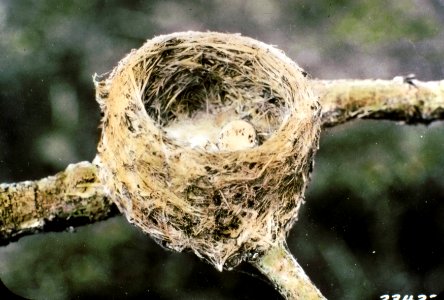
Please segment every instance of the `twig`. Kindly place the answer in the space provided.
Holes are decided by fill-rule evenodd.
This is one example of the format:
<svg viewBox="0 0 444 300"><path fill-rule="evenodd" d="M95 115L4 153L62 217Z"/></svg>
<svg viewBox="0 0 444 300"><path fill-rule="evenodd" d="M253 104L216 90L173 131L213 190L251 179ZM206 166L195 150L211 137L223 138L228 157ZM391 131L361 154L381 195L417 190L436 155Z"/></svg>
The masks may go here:
<svg viewBox="0 0 444 300"><path fill-rule="evenodd" d="M325 299L320 292L307 276L302 268L284 244L279 244L274 246L261 256L255 262L251 263L269 279L286 299L314 300Z"/></svg>

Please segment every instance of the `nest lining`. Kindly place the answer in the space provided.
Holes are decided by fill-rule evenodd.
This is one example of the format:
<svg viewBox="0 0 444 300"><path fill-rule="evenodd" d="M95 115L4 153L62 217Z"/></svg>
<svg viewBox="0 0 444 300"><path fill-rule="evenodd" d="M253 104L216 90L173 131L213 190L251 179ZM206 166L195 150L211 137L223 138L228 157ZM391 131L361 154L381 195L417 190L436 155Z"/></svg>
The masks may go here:
<svg viewBox="0 0 444 300"><path fill-rule="evenodd" d="M243 260L249 259L285 238L285 234L295 221L301 204L314 153L317 148L320 125L320 107L305 79L305 72L278 50L266 44L238 35L211 33L186 32L157 37L123 59L107 79L97 82L97 97L104 115L102 125L103 129L98 154L102 180L110 190L119 209L133 222L163 245L174 250L190 249L220 269L234 267ZM252 140L241 142L245 131ZM230 141L239 142L233 149Z"/></svg>
<svg viewBox="0 0 444 300"><path fill-rule="evenodd" d="M199 44L195 41L189 41L178 39L173 39L165 42L161 52L144 60L139 67L142 73L148 73L153 76L147 79L143 93L143 102L149 116L171 137L183 146L194 146L193 139L200 135L205 140L214 145L222 127L231 121L240 119L250 121L256 130L260 144L272 134L282 122L282 118L288 109L285 102L276 91L281 83L270 81L269 66L259 66L263 69L262 76L251 76L252 66L258 67L258 62L249 52L245 52L245 45L234 45L230 48L220 48L220 44L214 43ZM214 146L210 150L216 150Z"/></svg>

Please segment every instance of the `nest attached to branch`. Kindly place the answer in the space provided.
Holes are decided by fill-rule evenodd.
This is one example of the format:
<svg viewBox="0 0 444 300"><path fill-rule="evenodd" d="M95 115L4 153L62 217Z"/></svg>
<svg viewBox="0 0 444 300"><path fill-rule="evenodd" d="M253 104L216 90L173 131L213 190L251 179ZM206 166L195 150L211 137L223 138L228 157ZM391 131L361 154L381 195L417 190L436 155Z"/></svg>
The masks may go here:
<svg viewBox="0 0 444 300"><path fill-rule="evenodd" d="M237 34L184 32L156 37L130 53L123 59L107 78L96 80L97 98L103 112L102 133L96 161L99 166L101 179L126 217L164 246L179 251L190 249L220 270L232 268L244 260L253 260L272 245L284 241L286 233L296 220L311 169L313 156L317 148L320 128L320 106L307 81L305 72L279 50L271 46Z"/></svg>

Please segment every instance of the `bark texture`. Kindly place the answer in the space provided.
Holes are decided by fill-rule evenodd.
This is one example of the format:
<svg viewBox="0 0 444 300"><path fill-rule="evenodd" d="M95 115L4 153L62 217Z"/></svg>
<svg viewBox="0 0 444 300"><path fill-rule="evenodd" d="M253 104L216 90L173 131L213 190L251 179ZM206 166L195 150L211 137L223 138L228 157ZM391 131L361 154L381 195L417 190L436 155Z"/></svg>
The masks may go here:
<svg viewBox="0 0 444 300"><path fill-rule="evenodd" d="M287 299L319 300L326 299L311 281L297 261L289 251L286 245L283 244L275 246L259 257L256 261L251 263L273 283L278 291Z"/></svg>
<svg viewBox="0 0 444 300"><path fill-rule="evenodd" d="M55 175L40 180L6 184L0 184L0 245L5 245L23 236L44 231L55 231L68 230L73 227L96 222L117 214L117 209L106 194L103 187L98 180L96 166L88 162L82 162L75 164L71 164L65 170Z"/></svg>
<svg viewBox="0 0 444 300"><path fill-rule="evenodd" d="M438 81L423 82L413 78L397 76L392 80L314 80L313 85L316 92L319 96L322 107L322 119L323 127L332 127L354 119L381 119L404 122L407 124L428 124L434 121L443 119L444 115L444 80Z"/></svg>

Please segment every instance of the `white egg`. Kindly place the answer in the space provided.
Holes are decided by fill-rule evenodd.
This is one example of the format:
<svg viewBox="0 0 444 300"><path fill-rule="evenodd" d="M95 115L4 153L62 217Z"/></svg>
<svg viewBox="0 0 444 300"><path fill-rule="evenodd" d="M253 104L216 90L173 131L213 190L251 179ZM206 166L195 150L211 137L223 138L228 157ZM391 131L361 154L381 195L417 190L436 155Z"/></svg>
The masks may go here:
<svg viewBox="0 0 444 300"><path fill-rule="evenodd" d="M223 127L219 135L217 143L219 150L224 151L232 151L243 150L255 147L257 143L256 131L253 125L243 120L236 120L230 122Z"/></svg>

